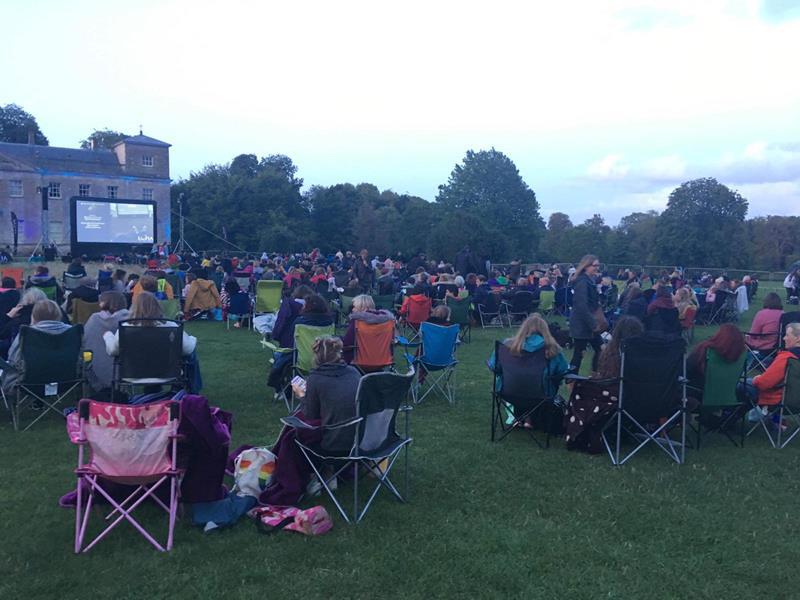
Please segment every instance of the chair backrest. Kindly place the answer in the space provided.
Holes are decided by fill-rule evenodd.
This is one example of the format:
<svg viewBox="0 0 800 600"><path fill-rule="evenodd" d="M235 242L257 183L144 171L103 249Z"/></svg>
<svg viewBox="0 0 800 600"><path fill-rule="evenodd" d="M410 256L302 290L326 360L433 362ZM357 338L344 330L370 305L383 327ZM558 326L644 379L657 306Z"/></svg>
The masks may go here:
<svg viewBox="0 0 800 600"><path fill-rule="evenodd" d="M79 370L83 331L83 326L75 325L60 333L49 333L24 324L20 329L20 346L25 368L22 382L27 385L33 385L76 381L80 379Z"/></svg>
<svg viewBox="0 0 800 600"><path fill-rule="evenodd" d="M1 272L2 277L10 277L14 279L16 283L16 287L19 288L23 287L24 279L24 270L19 268L4 268Z"/></svg>
<svg viewBox="0 0 800 600"><path fill-rule="evenodd" d="M79 275L73 275L65 272L62 277L63 284L65 290L74 290L80 286L80 281L83 276Z"/></svg>
<svg viewBox="0 0 800 600"><path fill-rule="evenodd" d="M355 330L356 346L355 357L352 364L366 370L377 369L393 365L394 360L392 343L394 339L394 331L395 325L394 321L370 324L357 319L355 323Z"/></svg>
<svg viewBox="0 0 800 600"><path fill-rule="evenodd" d="M183 289L180 282L179 276L175 273L170 273L165 275L165 281L172 287L175 297L178 298L182 297L182 293Z"/></svg>
<svg viewBox="0 0 800 600"><path fill-rule="evenodd" d="M670 416L678 408L682 395L682 387L679 378L685 376L685 355L686 343L682 338L654 335L646 335L629 339L623 342L621 375L622 381L620 402L623 408L640 422L656 422L659 418Z"/></svg>
<svg viewBox="0 0 800 600"><path fill-rule="evenodd" d="M430 316L432 303L430 298L426 297L420 300L415 298L410 300L408 306L408 314L406 318L408 322L417 325L426 321Z"/></svg>
<svg viewBox="0 0 800 600"><path fill-rule="evenodd" d="M237 315L235 316L249 315L251 311L251 306L250 297L248 293L244 291L240 291L230 297L230 302L228 310L228 315Z"/></svg>
<svg viewBox="0 0 800 600"><path fill-rule="evenodd" d="M344 288L350 280L350 273L347 271L339 271L334 274L335 285L338 287Z"/></svg>
<svg viewBox="0 0 800 600"><path fill-rule="evenodd" d="M420 327L420 333L422 341L422 353L420 360L427 365L440 366L446 366L454 363L456 347L458 342L459 326L455 324L448 326L441 326L426 322L423 322Z"/></svg>
<svg viewBox="0 0 800 600"><path fill-rule="evenodd" d="M73 298L72 303L70 319L73 324L85 325L91 315L100 311L99 302L90 302L77 298Z"/></svg>
<svg viewBox="0 0 800 600"><path fill-rule="evenodd" d="M555 300L555 290L541 290L539 298L539 304L538 311L549 311L553 309Z"/></svg>
<svg viewBox="0 0 800 600"><path fill-rule="evenodd" d="M534 352L523 352L518 356L514 355L508 346L498 340L495 344L495 365L494 372L496 376L501 376L502 385L498 391L500 396L512 400L521 400L542 399L546 396L543 384L543 375L547 365L547 361L544 348Z"/></svg>
<svg viewBox="0 0 800 600"><path fill-rule="evenodd" d="M256 287L256 298L255 313L277 313L280 308L283 284L282 280L258 280Z"/></svg>
<svg viewBox="0 0 800 600"><path fill-rule="evenodd" d="M225 274L224 272L216 272L216 271L212 273L211 278L218 290L222 290L224 282Z"/></svg>
<svg viewBox="0 0 800 600"><path fill-rule="evenodd" d="M689 329L694 326L695 320L697 314L698 308L692 306L688 306L685 312L682 320L681 318L681 325L683 329Z"/></svg>
<svg viewBox="0 0 800 600"><path fill-rule="evenodd" d="M161 300L158 301L161 307L164 316L169 319L176 319L181 313L181 307L180 300L176 297L177 298Z"/></svg>
<svg viewBox="0 0 800 600"><path fill-rule="evenodd" d="M439 283L434 286L434 294L435 298L440 299L444 299L448 291L454 295L458 294L458 286L453 283Z"/></svg>
<svg viewBox="0 0 800 600"><path fill-rule="evenodd" d="M521 290L514 293L511 298L511 303L510 312L517 313L527 313L532 311L535 300L533 292Z"/></svg>
<svg viewBox="0 0 800 600"><path fill-rule="evenodd" d="M394 307L394 295L388 294L390 295L380 295L372 296L375 306L375 308L379 310L382 309L391 311Z"/></svg>
<svg viewBox="0 0 800 600"><path fill-rule="evenodd" d="M234 274L235 279L240 288L246 292L250 290L251 280L250 275L242 275Z"/></svg>
<svg viewBox="0 0 800 600"><path fill-rule="evenodd" d="M352 310L354 297L349 296L342 294L340 297L342 315L346 317Z"/></svg>
<svg viewBox="0 0 800 600"><path fill-rule="evenodd" d="M783 391L783 403L795 412L800 408L800 360L796 359L790 359L787 364L786 372Z"/></svg>
<svg viewBox="0 0 800 600"><path fill-rule="evenodd" d="M462 325L470 325L470 317L469 310L472 299L468 296L461 298L451 296L446 298L445 304L451 309L450 321L455 324Z"/></svg>
<svg viewBox="0 0 800 600"><path fill-rule="evenodd" d="M295 325L294 334L295 353L294 364L295 368L304 373L308 373L313 367L313 343L318 337L333 336L335 331L334 325L324 326L316 326L301 324Z"/></svg>
<svg viewBox="0 0 800 600"><path fill-rule="evenodd" d="M739 403L737 396L737 384L743 378L747 353L743 352L741 356L729 364L714 350L709 348L706 353L705 375L703 393L703 407L733 406Z"/></svg>
<svg viewBox="0 0 800 600"><path fill-rule="evenodd" d="M182 323L165 319L130 319L121 321L118 331L119 339L118 371L117 378L122 379L153 379L176 380L180 378L182 371L183 327Z"/></svg>
<svg viewBox="0 0 800 600"><path fill-rule="evenodd" d="M408 373L383 372L371 373L362 377L359 383L356 397L358 416L362 418L358 425L356 432L355 449L366 452L377 451L390 444L398 438L395 425L398 410L406 404L414 373L412 368Z"/></svg>
<svg viewBox="0 0 800 600"><path fill-rule="evenodd" d="M105 475L117 477L141 477L161 474L171 467L170 436L176 433L179 419L179 403L170 400L139 405L121 405L85 399L79 403L79 414L82 437L86 439L91 449L92 466Z"/></svg>
<svg viewBox="0 0 800 600"><path fill-rule="evenodd" d="M57 295L58 289L56 285L49 285L47 286L32 284L32 287L36 287L44 293L48 299L56 301Z"/></svg>

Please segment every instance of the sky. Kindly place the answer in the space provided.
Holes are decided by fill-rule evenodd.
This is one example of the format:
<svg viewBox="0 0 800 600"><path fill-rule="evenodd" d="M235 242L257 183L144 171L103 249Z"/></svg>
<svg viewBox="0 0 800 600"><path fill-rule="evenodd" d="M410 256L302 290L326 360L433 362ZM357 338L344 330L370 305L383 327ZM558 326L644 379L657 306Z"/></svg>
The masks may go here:
<svg viewBox="0 0 800 600"><path fill-rule="evenodd" d="M383 2L352 0L311 2L143 0L121 3L104 1L2 0L3 50L0 54L0 104L17 103L35 116L53 146L74 147L95 129L109 128L135 134L141 124L145 134L171 143L171 176L181 179L211 163L224 164L240 153L290 155L307 186L365 182L432 200L468 150L496 148L514 160L524 180L535 191L545 218L553 211L567 212L576 224L600 212L610 225L634 211L663 210L672 189L695 177L714 177L749 199L751 216L771 214L800 215L800 0L628 0L428 1Z"/></svg>

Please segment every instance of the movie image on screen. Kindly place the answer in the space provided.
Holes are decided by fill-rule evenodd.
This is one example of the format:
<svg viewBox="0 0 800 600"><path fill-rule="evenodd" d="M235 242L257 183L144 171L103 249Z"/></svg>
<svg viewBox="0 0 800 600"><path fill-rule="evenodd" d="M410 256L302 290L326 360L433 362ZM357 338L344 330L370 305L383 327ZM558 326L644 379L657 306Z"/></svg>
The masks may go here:
<svg viewBox="0 0 800 600"><path fill-rule="evenodd" d="M76 209L75 216L76 240L80 243L148 244L154 242L154 218L153 205L133 203L88 201L78 200L75 205Z"/></svg>

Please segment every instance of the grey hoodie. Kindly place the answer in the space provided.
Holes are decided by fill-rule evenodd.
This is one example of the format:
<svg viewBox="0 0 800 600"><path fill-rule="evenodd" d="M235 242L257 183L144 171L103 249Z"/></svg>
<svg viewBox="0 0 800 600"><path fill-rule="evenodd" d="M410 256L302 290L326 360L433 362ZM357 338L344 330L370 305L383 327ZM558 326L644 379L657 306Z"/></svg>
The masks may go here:
<svg viewBox="0 0 800 600"><path fill-rule="evenodd" d="M323 426L341 423L354 417L356 413L356 394L361 375L355 368L343 363L323 364L311 372L308 378L304 410L304 415L310 419L320 419ZM354 437L354 426L334 430L324 431L321 446L324 451L339 454L346 454L352 448Z"/></svg>
<svg viewBox="0 0 800 600"><path fill-rule="evenodd" d="M106 332L115 333L118 329L120 321L130 318L130 314L127 309L123 309L113 314L105 310L91 315L84 327L84 349L92 351L93 355L92 362L87 372L87 379L93 390L98 391L111 387L113 372L113 359L108 355L103 337Z"/></svg>

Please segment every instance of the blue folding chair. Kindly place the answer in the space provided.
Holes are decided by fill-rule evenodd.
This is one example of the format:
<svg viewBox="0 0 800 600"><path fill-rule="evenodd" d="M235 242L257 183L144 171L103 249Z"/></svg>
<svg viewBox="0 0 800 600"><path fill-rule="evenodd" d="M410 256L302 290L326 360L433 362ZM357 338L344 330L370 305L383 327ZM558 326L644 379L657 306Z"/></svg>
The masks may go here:
<svg viewBox="0 0 800 600"><path fill-rule="evenodd" d="M398 337L398 343L406 348L405 356L410 368L414 368L418 373L418 377L412 388L412 396L415 403L421 403L431 392L438 392L451 404L455 404L455 368L458 363L455 355L457 346L459 342L459 325L442 326L424 322L419 326L420 341L410 341L402 337ZM412 348L416 348L415 354L409 352Z"/></svg>
<svg viewBox="0 0 800 600"><path fill-rule="evenodd" d="M251 328L252 326L252 306L248 292L241 291L231 296L226 321L227 329L230 329L230 321L241 322L248 321Z"/></svg>

